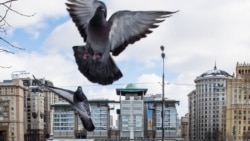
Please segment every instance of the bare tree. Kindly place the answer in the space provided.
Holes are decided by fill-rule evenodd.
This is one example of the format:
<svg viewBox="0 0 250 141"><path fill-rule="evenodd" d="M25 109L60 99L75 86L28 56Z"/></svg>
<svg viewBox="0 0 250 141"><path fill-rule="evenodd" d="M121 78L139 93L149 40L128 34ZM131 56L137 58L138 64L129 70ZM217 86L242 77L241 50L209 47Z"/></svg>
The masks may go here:
<svg viewBox="0 0 250 141"><path fill-rule="evenodd" d="M15 48L19 50L25 50L24 48L18 47L13 44L7 40L3 37L2 36L2 35L6 35L8 30L11 26L10 22L9 24L6 18L9 12L12 12L18 15L26 17L30 17L35 15L35 13L31 15L27 15L15 10L15 9L12 8L12 2L16 1L18 0L5 0L7 1L0 2L0 9L4 10L3 11L3 13L0 13L0 33L4 33L0 35L0 41L5 43L8 47L13 48ZM7 53L14 54L14 52L4 48L0 48L0 53L3 52ZM12 66L3 67L5 66L0 66L0 68L9 68Z"/></svg>

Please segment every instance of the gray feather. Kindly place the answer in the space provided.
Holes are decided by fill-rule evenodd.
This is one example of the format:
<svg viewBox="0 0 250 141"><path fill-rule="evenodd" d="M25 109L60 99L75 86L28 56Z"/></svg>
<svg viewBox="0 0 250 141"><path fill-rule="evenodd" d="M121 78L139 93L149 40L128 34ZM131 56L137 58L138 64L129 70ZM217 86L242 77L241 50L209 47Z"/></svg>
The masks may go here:
<svg viewBox="0 0 250 141"><path fill-rule="evenodd" d="M160 11L119 11L114 14L111 17L108 22L112 25L111 26L109 37L109 41L111 44L111 50L112 54L116 56L120 54L125 48L128 44L132 44L142 38L146 37L147 34L152 33L152 29L158 27L157 23L164 21L166 17L167 17L176 12Z"/></svg>

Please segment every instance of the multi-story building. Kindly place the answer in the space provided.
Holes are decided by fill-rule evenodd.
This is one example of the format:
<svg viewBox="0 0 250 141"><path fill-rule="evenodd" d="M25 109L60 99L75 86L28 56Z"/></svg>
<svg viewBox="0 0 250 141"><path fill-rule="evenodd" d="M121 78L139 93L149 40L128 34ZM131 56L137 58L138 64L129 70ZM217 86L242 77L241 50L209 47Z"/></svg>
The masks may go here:
<svg viewBox="0 0 250 141"><path fill-rule="evenodd" d="M29 87L30 99L30 109L31 115L30 126L30 130L27 131L30 133L30 141L32 140L41 141L45 140L44 133L44 100L44 96L41 89L37 86L32 86L34 87Z"/></svg>
<svg viewBox="0 0 250 141"><path fill-rule="evenodd" d="M245 141L250 140L250 64L242 63L244 64L237 63L236 68L236 74L233 78L228 80L227 83L227 97L226 118L226 132L225 136L227 141Z"/></svg>
<svg viewBox="0 0 250 141"><path fill-rule="evenodd" d="M74 132L78 126L76 121L82 121L78 120L78 116L74 114L76 113L75 112L72 108L71 105L67 102L59 101L61 102L59 102L52 104L53 109L54 107L53 124L53 137L57 139L61 138L64 139L74 139L75 137L75 132ZM79 134L79 138L82 135L82 138L86 138L86 131L85 134Z"/></svg>
<svg viewBox="0 0 250 141"><path fill-rule="evenodd" d="M183 139L183 141L189 141L189 116L188 112L185 116L181 117L181 136Z"/></svg>
<svg viewBox="0 0 250 141"><path fill-rule="evenodd" d="M89 100L90 105L91 109L91 117L93 122L95 126L95 130L91 132L87 132L87 136L88 138L101 139L106 139L111 138L110 135L111 130L110 119L110 113L111 107L110 109L109 103L114 103L114 101L110 101L106 99L91 99L93 100Z"/></svg>
<svg viewBox="0 0 250 141"><path fill-rule="evenodd" d="M155 104L154 109L155 107L154 114L154 120L153 120L156 130L155 138L157 139L161 139L162 137L163 136L164 138L164 140L170 141L175 140L179 140L180 138L180 136L178 134L178 115L176 107L176 104L179 104L179 101L168 99L165 98L164 100L164 104L163 117L164 115L163 123L164 129L162 132L162 99L155 99ZM162 135L163 133L164 135Z"/></svg>
<svg viewBox="0 0 250 141"><path fill-rule="evenodd" d="M153 139L161 139L162 135L161 119L162 103L161 95L155 96L148 99L143 97L147 93L147 89L136 88L134 84L130 84L125 88L120 88L115 90L120 97L120 101L115 101L103 99L91 99L89 100L91 112L91 117L93 122L95 126L95 130L91 132L87 132L82 126L80 121L77 115L75 115L73 110L68 103L64 102L64 104L60 103L53 104L54 110L54 118L53 122L54 128L54 138L83 138L103 140L112 139L116 140L123 139L123 140L130 139L139 140L148 138ZM177 113L175 105L179 103L179 101L165 99L164 114L165 115L164 122L164 127L165 140L171 141L174 140L180 140L177 134L178 127L177 118ZM111 128L110 115L110 110L114 109L109 105L119 104L121 109L118 110L118 129L114 128ZM63 121L70 121L70 125L74 125L72 132L66 131L66 127L64 125L62 126ZM75 118L72 120L72 115ZM71 120L68 120L69 117Z"/></svg>
<svg viewBox="0 0 250 141"><path fill-rule="evenodd" d="M152 139L155 138L155 133L156 135L155 130L156 132L155 127L154 121L155 117L154 115L155 111L154 113L155 107L154 98L158 96L156 95L151 95L147 96L147 94L144 98L144 107L145 111L144 118L144 129L145 133L144 134L144 138ZM159 98L161 95L158 94Z"/></svg>
<svg viewBox="0 0 250 141"><path fill-rule="evenodd" d="M144 137L144 103L143 98L147 91L147 89L142 88L138 88L133 84L128 84L126 88L122 88L116 89L116 94L120 96L120 113L119 117L120 139L143 139ZM121 99L121 95L125 97L125 99Z"/></svg>
<svg viewBox="0 0 250 141"><path fill-rule="evenodd" d="M4 81L0 83L0 140L3 141L24 141L24 130L23 132L24 126L24 119L23 115L24 107L24 93L25 89L21 80L19 79L14 79L12 80L4 80Z"/></svg>
<svg viewBox="0 0 250 141"><path fill-rule="evenodd" d="M179 101L167 99L165 97L163 106L164 110L164 116L163 125L162 122L162 95L160 94L155 94L157 95L152 95L148 97L144 97L144 101L146 110L145 117L147 120L145 128L147 128L145 136L146 138L155 139L162 139L164 133L164 140L178 140L181 138L178 134L178 120L177 113L176 104L179 104ZM162 130L162 125L164 126L164 130Z"/></svg>
<svg viewBox="0 0 250 141"><path fill-rule="evenodd" d="M93 100L89 100L91 111L91 116L93 123L95 126L95 130L91 132L87 132L84 128L81 121L78 116L72 108L70 104L67 102L60 101L52 105L54 113L53 122L53 138L58 139L62 138L67 139L83 138L94 139L98 139L103 140L112 138L116 138L119 136L115 136L111 137L112 136L110 135L115 133L111 133L110 122L110 110L113 108L110 108L109 103L115 103L115 101L111 101L103 99L91 99Z"/></svg>
<svg viewBox="0 0 250 141"><path fill-rule="evenodd" d="M189 100L189 124L190 122L189 131L189 141L203 141L208 140L210 141L223 140L223 133L225 129L224 121L225 115L226 97L227 93L226 92L226 81L232 78L232 76L226 72L218 69L214 65L214 69L206 72L197 77L194 81L196 85L196 90L188 94Z"/></svg>
<svg viewBox="0 0 250 141"><path fill-rule="evenodd" d="M53 114L50 105L60 100L58 96L51 92L46 89L41 88L36 81L36 80L28 78L20 78L23 82L23 84L26 89L24 92L24 127L25 141L34 141L32 140L42 141L49 137L49 136L52 132L52 116ZM53 86L53 83L49 81L44 79L40 79L40 81L44 84Z"/></svg>
<svg viewBox="0 0 250 141"><path fill-rule="evenodd" d="M110 127L113 128L114 126L114 121L112 120L114 120L112 115L110 115ZM113 107L112 108L113 110Z"/></svg>

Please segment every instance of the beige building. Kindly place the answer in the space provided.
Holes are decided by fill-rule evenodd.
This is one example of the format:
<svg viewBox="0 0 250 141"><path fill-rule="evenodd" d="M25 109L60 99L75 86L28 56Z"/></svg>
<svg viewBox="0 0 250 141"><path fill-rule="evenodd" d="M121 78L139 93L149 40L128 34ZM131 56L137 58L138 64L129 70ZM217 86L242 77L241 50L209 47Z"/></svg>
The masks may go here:
<svg viewBox="0 0 250 141"><path fill-rule="evenodd" d="M246 63L241 64L237 63L236 68L236 74L234 78L227 81L227 94L228 94L227 98L226 119L226 137L227 141L245 141L250 140L250 64L246 64Z"/></svg>
<svg viewBox="0 0 250 141"><path fill-rule="evenodd" d="M183 139L183 141L189 141L189 116L188 112L185 116L181 117L181 136Z"/></svg>
<svg viewBox="0 0 250 141"><path fill-rule="evenodd" d="M0 141L32 141L37 140L39 141L49 137L49 135L53 132L52 128L53 112L51 109L50 105L60 100L55 94L47 90L39 88L35 80L28 78L19 78L17 77L11 80L5 80L0 83ZM50 85L53 85L53 83L47 80L41 79L42 83Z"/></svg>
<svg viewBox="0 0 250 141"><path fill-rule="evenodd" d="M5 80L2 82L0 82L0 140L3 141L24 141L24 119L23 115L24 107L24 89L22 81L19 79L14 79L12 80Z"/></svg>
<svg viewBox="0 0 250 141"><path fill-rule="evenodd" d="M50 91L49 91L38 86L37 82L33 79L27 78L21 78L26 89L24 96L24 127L25 141L43 141L44 139L49 137L49 135L53 133L52 127L53 113L52 109L50 105L60 100L57 95L56 95ZM48 85L52 85L53 87L53 83L47 80L43 79L39 79L42 83Z"/></svg>

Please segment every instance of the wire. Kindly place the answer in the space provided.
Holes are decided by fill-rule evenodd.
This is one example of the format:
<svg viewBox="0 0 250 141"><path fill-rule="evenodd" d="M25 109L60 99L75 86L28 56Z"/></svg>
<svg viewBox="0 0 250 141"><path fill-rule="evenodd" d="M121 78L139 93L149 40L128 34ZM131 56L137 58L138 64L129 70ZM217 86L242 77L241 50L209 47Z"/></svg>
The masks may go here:
<svg viewBox="0 0 250 141"><path fill-rule="evenodd" d="M168 82L164 84L167 85L172 85L170 84L175 85L184 85L191 86L195 86L195 84L180 83ZM162 82L142 82L140 83L132 83L133 84L139 85L150 84L158 84ZM103 85L93 84L88 84L84 85L80 85L83 87L103 87ZM106 86L112 86L125 85L130 84L131 82L129 83L116 83L108 85ZM68 85L70 86L57 86L60 87L78 87L75 85L70 85L72 86Z"/></svg>

